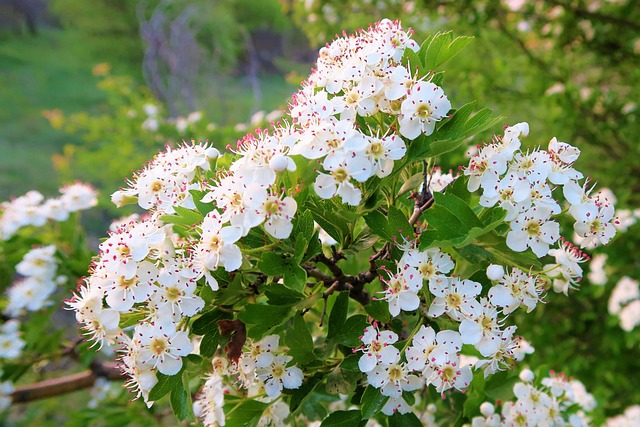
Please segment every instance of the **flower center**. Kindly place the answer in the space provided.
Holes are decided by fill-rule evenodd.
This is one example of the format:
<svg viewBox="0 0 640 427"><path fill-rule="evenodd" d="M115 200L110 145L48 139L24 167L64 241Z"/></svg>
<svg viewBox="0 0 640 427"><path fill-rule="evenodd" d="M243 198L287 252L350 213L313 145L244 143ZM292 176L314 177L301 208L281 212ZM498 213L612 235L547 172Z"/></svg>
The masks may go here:
<svg viewBox="0 0 640 427"><path fill-rule="evenodd" d="M278 202L273 200L269 200L264 204L264 208L265 212L269 215L272 215L277 213L280 211L280 207Z"/></svg>
<svg viewBox="0 0 640 427"><path fill-rule="evenodd" d="M171 287L166 290L166 296L169 301L176 301L180 298L181 294L180 288L176 287Z"/></svg>
<svg viewBox="0 0 640 427"><path fill-rule="evenodd" d="M157 180L152 183L150 188L153 193L156 193L162 190L163 189L163 185L162 181L158 180Z"/></svg>
<svg viewBox="0 0 640 427"><path fill-rule="evenodd" d="M455 370L452 366L448 365L443 368L441 376L444 381L448 383L452 382L456 377L456 372Z"/></svg>
<svg viewBox="0 0 640 427"><path fill-rule="evenodd" d="M374 142L372 143L371 143L368 150L368 154L377 159L381 158L384 154L385 150L384 151L384 146L379 142Z"/></svg>
<svg viewBox="0 0 640 427"><path fill-rule="evenodd" d="M536 221L531 220L526 226L525 229L526 231L529 236L538 236L540 233L540 224Z"/></svg>
<svg viewBox="0 0 640 427"><path fill-rule="evenodd" d="M272 374L275 379L279 379L283 377L286 371L283 365L279 364L277 364L273 367L272 372Z"/></svg>
<svg viewBox="0 0 640 427"><path fill-rule="evenodd" d="M341 183L347 180L349 176L346 170L342 168L338 168L340 169L335 170L332 174L334 178L337 182Z"/></svg>
<svg viewBox="0 0 640 427"><path fill-rule="evenodd" d="M158 355L159 355L167 351L168 347L168 344L166 340L162 338L155 338L152 342L150 347L151 347L152 352Z"/></svg>
<svg viewBox="0 0 640 427"><path fill-rule="evenodd" d="M459 307L462 303L463 299L461 295L456 293L451 293L446 296L445 300L448 307L454 309Z"/></svg>
<svg viewBox="0 0 640 427"><path fill-rule="evenodd" d="M425 103L423 103L418 106L416 110L416 114L419 118L424 119L428 119L432 114L432 110L431 106Z"/></svg>
<svg viewBox="0 0 640 427"><path fill-rule="evenodd" d="M403 371L398 365L394 365L389 368L389 377L390 381L395 382L396 382L402 379L404 375L403 376Z"/></svg>
<svg viewBox="0 0 640 427"><path fill-rule="evenodd" d="M129 279L125 279L125 277L121 275L118 283L118 287L119 287L126 290L131 288L132 287L136 284L136 280L135 276Z"/></svg>

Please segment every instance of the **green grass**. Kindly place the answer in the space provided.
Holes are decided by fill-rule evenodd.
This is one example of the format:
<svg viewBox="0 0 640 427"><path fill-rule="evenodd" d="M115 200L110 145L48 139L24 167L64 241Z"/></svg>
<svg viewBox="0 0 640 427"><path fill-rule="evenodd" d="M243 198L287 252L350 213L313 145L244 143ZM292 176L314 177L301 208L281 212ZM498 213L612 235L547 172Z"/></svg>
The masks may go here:
<svg viewBox="0 0 640 427"><path fill-rule="evenodd" d="M91 73L92 63L86 53L76 49L78 37L73 34L60 31L46 31L36 36L16 36L0 39L0 95L0 199L5 201L8 197L20 195L31 189L37 189L49 195L56 195L59 183L51 161L51 156L60 151L63 144L73 139L51 127L42 114L44 110L59 108L66 112L90 108L102 100L103 96L95 87L95 78Z"/></svg>

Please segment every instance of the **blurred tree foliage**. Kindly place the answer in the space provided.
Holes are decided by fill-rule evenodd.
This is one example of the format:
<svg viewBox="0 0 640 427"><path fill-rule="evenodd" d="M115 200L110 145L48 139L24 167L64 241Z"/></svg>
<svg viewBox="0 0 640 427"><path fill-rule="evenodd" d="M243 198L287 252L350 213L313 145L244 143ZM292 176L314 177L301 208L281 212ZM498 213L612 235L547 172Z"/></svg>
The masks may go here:
<svg viewBox="0 0 640 427"><path fill-rule="evenodd" d="M640 10L637 1L563 0L526 1L520 0L424 0L420 1L364 0L349 2L347 6L337 0L286 0L286 8L310 39L316 43L341 28L353 30L385 17L402 20L404 26L419 31L433 32L445 29L460 35L473 35L476 39L472 44L474 54L458 56L451 61L447 74L452 99L463 103L477 98L505 117L512 124L526 119L534 132L543 128L545 132L579 147L583 151L577 167L599 178L599 185L613 189L620 208L640 206L640 147L636 141L640 125L640 85ZM603 251L608 254L609 286L598 287L583 283L581 290L572 296L572 303L564 306L558 300L537 311L540 322L529 322L519 332L532 339L537 351L529 359L533 365L545 364L554 369L564 369L584 382L598 397L602 414L610 415L622 412L623 408L640 400L640 392L632 380L640 369L638 354L640 340L637 334L623 332L614 318L607 314L607 302L614 284L622 275L640 278L640 263L636 255L640 249L636 226ZM460 162L463 152L458 152L438 160L444 169ZM547 141L530 139L528 143L545 146ZM564 299L563 295L549 294L549 300ZM583 349L581 358L573 358L576 349ZM550 322L554 328L538 326Z"/></svg>

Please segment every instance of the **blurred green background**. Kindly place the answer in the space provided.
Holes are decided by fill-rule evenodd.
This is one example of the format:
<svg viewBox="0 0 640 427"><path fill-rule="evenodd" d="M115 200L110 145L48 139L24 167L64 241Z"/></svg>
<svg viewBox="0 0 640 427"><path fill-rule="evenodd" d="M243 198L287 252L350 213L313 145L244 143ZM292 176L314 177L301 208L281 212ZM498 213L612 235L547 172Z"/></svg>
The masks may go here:
<svg viewBox="0 0 640 427"><path fill-rule="evenodd" d="M62 183L77 180L93 183L102 193L103 202L165 145L191 139L208 140L222 149L253 129L278 119L291 94L310 71L318 48L343 31L352 32L382 18L401 19L405 28L413 27L418 41L430 32L451 30L457 35L474 35L475 41L449 64L443 88L455 107L474 99L505 117L505 125L527 120L531 127L530 146L544 146L553 135L583 150L576 167L616 194L618 209L640 207L640 109L640 8L635 0L480 1L328 0L144 0L0 0L0 201L36 189L51 197ZM620 413L628 405L639 402L640 342L637 330L625 333L607 312L607 302L614 283L624 275L640 279L638 225L634 225L602 253L608 254L608 286L596 287L585 280L580 291L567 296L549 293L546 305L518 322L526 325L519 330L538 350L526 360L533 368L543 365L579 378L599 400L598 419ZM54 401L36 404L46 411L28 411L24 423L39 423L59 405ZM105 220L117 214L113 208L103 208L90 223L98 236L104 235ZM467 163L461 150L437 161L444 170Z"/></svg>

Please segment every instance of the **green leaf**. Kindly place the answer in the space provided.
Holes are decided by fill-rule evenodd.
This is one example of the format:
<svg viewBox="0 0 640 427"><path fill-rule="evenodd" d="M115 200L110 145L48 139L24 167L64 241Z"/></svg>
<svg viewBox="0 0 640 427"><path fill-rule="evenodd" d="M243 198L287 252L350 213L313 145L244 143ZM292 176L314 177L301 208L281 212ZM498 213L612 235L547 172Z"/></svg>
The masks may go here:
<svg viewBox="0 0 640 427"><path fill-rule="evenodd" d="M235 399L229 403L225 402L224 409L225 417L225 427L235 427L256 426L268 404L250 399L243 399L235 400ZM227 396L225 396L225 401L227 400Z"/></svg>
<svg viewBox="0 0 640 427"><path fill-rule="evenodd" d="M399 413L395 413L390 417L388 419L388 423L389 427L423 427L421 422L414 413L401 414Z"/></svg>
<svg viewBox="0 0 640 427"><path fill-rule="evenodd" d="M201 316L194 320L191 326L191 332L198 335L204 335L210 333L214 331L218 331L218 321L224 319L230 319L231 315L222 311L218 309L213 309L202 314Z"/></svg>
<svg viewBox="0 0 640 427"><path fill-rule="evenodd" d="M333 412L321 423L320 427L352 427L356 426L363 419L359 410L351 410L349 411L337 411Z"/></svg>
<svg viewBox="0 0 640 427"><path fill-rule="evenodd" d="M467 230L473 227L478 227L482 228L484 225L469 206L469 205L458 197L452 194L435 192L434 196L434 205L441 206L448 210L452 216L456 217L463 223Z"/></svg>
<svg viewBox="0 0 640 427"><path fill-rule="evenodd" d="M168 393L175 388L179 387L182 382L181 376L178 374L170 376L157 372L156 375L158 381L149 393L149 401L157 401Z"/></svg>
<svg viewBox="0 0 640 427"><path fill-rule="evenodd" d="M395 237L398 242L402 241L401 236L402 236L408 239L413 239L414 233L413 228L410 224L405 214L400 210L394 206L390 206L388 214L389 231L393 237Z"/></svg>
<svg viewBox="0 0 640 427"><path fill-rule="evenodd" d="M309 242L307 235L303 234L304 233L299 233L295 239L294 254L294 258L297 264L303 263L303 259L307 249Z"/></svg>
<svg viewBox="0 0 640 427"><path fill-rule="evenodd" d="M190 225L203 223L204 216L200 213L196 211L186 208L179 206L174 206L173 208L176 214L181 217L188 221Z"/></svg>
<svg viewBox="0 0 640 427"><path fill-rule="evenodd" d="M280 254L274 252L266 251L262 256L260 260L257 265L258 269L269 276L282 276L284 267L287 262Z"/></svg>
<svg viewBox="0 0 640 427"><path fill-rule="evenodd" d="M285 338L285 343L289 348L288 355L292 356L296 362L303 364L313 361L316 357L313 353L314 347L313 340L308 327L302 315L297 313L293 318L292 323L292 327L288 329Z"/></svg>
<svg viewBox="0 0 640 427"><path fill-rule="evenodd" d="M202 337L200 345L200 354L205 357L212 357L217 349L220 341L220 334L217 328L215 332L207 333Z"/></svg>
<svg viewBox="0 0 640 427"><path fill-rule="evenodd" d="M170 401L173 412L180 421L187 419L190 421L195 421L190 393L188 391L188 378L185 371L179 384L171 390Z"/></svg>
<svg viewBox="0 0 640 427"><path fill-rule="evenodd" d="M435 69L452 58L472 40L472 37L460 36L454 39L451 31L446 32L441 32L434 35L425 41L421 47L420 52L425 68L432 70Z"/></svg>
<svg viewBox="0 0 640 427"><path fill-rule="evenodd" d="M247 335L254 339L260 339L270 331L276 327L281 325L288 321L291 313L291 308L286 306L279 306L260 304L246 304L244 310L238 314L238 318L247 325Z"/></svg>
<svg viewBox="0 0 640 427"><path fill-rule="evenodd" d="M338 332L336 333L335 338L337 342L346 346L353 348L358 346L362 343L360 339L366 327L370 326L366 316L361 314L357 314L348 318Z"/></svg>
<svg viewBox="0 0 640 427"><path fill-rule="evenodd" d="M420 187L423 182L423 172L418 172L405 181L400 188L396 196L400 196L412 190L416 190Z"/></svg>
<svg viewBox="0 0 640 427"><path fill-rule="evenodd" d="M212 203L205 203L201 202L202 198L208 193L201 190L197 190L189 190L189 192L192 196L195 205L197 209L200 214L205 215L213 210L216 206Z"/></svg>
<svg viewBox="0 0 640 427"><path fill-rule="evenodd" d="M316 373L313 377L306 379L301 386L297 389L293 391L289 405L291 413L295 413L298 409L302 407L303 403L308 400L313 391L324 380L324 375L320 373Z"/></svg>
<svg viewBox="0 0 640 427"><path fill-rule="evenodd" d="M341 394L345 395L351 393L356 387L357 383L362 377L362 373L342 369L339 367L335 367L327 377L326 381L325 390L331 394Z"/></svg>
<svg viewBox="0 0 640 427"><path fill-rule="evenodd" d="M306 237L310 237L314 231L314 221L313 216L310 212L305 210L301 213L297 214L292 221L293 228L292 231L291 236L297 236L301 234Z"/></svg>
<svg viewBox="0 0 640 427"><path fill-rule="evenodd" d="M265 289L265 295L268 299L268 303L271 305L284 306L292 306L305 299L306 297L304 294L288 288L282 284L278 283L272 283Z"/></svg>
<svg viewBox="0 0 640 427"><path fill-rule="evenodd" d="M387 302L382 300L374 300L367 304L364 308L368 315L377 320L383 323L386 323L390 321L390 314Z"/></svg>
<svg viewBox="0 0 640 427"><path fill-rule="evenodd" d="M386 396L383 396L378 388L375 388L370 385L365 389L361 402L362 406L361 408L362 414L362 418L369 419L381 411L384 406L390 397Z"/></svg>
<svg viewBox="0 0 640 427"><path fill-rule="evenodd" d="M389 232L389 228L388 221L384 214L376 210L371 212L364 216L365 221L367 225L373 233L385 239L386 240L391 241L391 233Z"/></svg>
<svg viewBox="0 0 640 427"><path fill-rule="evenodd" d="M345 322L347 317L349 298L348 292L339 292L336 297L329 316L327 339L331 338L337 335L342 328Z"/></svg>

